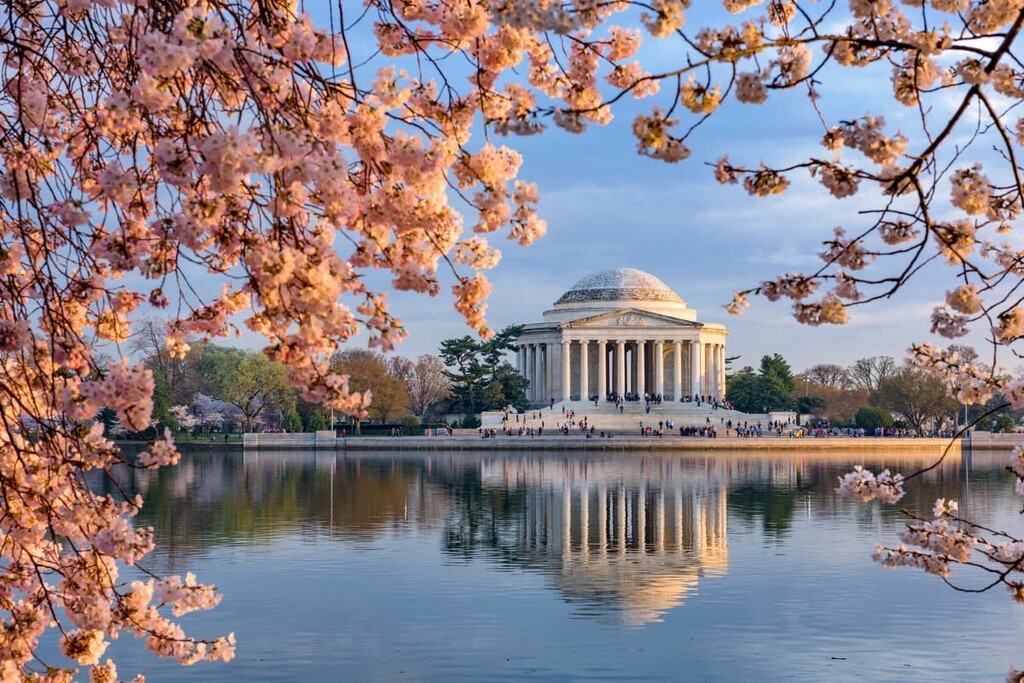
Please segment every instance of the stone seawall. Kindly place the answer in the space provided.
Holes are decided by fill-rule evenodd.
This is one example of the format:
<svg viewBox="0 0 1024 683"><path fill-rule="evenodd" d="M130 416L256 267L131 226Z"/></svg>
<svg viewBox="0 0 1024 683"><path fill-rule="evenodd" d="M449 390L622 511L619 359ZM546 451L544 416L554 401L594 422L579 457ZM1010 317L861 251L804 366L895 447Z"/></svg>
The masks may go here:
<svg viewBox="0 0 1024 683"><path fill-rule="evenodd" d="M456 451L464 450L543 451L731 451L747 450L768 451L830 451L843 452L868 451L900 453L919 453L940 455L947 450L957 455L970 444L966 439L953 441L947 438L796 438L778 437L744 438L731 437L709 438L669 436L660 437L620 436L588 439L577 435L567 436L559 434L540 437L513 437L481 438L476 433L447 436L360 437L335 438L330 431L313 434L246 434L244 442L246 450L271 450L316 449L361 451L380 450L433 450Z"/></svg>
<svg viewBox="0 0 1024 683"><path fill-rule="evenodd" d="M994 434L986 432L974 432L968 437L969 441L969 445L972 451L1008 451L1017 446L1024 445L1024 434L1001 434L1003 433Z"/></svg>

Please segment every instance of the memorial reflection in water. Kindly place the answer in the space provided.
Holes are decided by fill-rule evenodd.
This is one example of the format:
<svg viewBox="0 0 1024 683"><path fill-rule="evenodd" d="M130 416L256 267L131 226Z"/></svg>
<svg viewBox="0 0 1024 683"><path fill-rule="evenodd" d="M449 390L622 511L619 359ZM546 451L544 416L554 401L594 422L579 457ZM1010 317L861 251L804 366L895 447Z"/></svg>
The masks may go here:
<svg viewBox="0 0 1024 683"><path fill-rule="evenodd" d="M241 654L230 666L188 669L189 680L335 680L342 671L347 680L475 681L480 680L756 680L835 681L960 680L968 670L979 680L1000 680L1010 664L1019 664L1019 638L1024 619L1003 594L964 595L918 573L884 570L868 559L874 544L894 539L905 524L902 507L927 515L937 497L956 498L967 515L995 529L1019 526L1019 502L1001 455L988 462L950 458L914 480L900 506L861 505L836 497L836 480L857 459L872 467L908 473L933 462L930 457L825 453L492 453L192 453L173 469L123 472L129 493L145 490L146 504L136 521L154 527L158 543L151 568L195 573L221 586L225 600L204 622L211 632L236 630ZM128 671L145 670L152 681L184 681L180 668L152 663L139 644L122 638L115 646ZM114 493L111 483L97 475L96 489ZM949 647L949 624L956 623L956 648Z"/></svg>
<svg viewBox="0 0 1024 683"><path fill-rule="evenodd" d="M506 548L521 566L542 569L569 601L582 605L584 614L614 614L624 623L637 625L656 620L665 611L682 603L687 595L695 591L701 577L723 574L728 566L727 515L728 492L724 480L684 475L675 469L648 471L640 461L621 463L516 459L484 462L480 470L483 486L525 491L522 511L494 536L494 545Z"/></svg>
<svg viewBox="0 0 1024 683"><path fill-rule="evenodd" d="M836 504L831 491L837 465L827 459L755 456L578 456L467 454L441 456L250 452L243 455L193 455L175 469L130 472L132 488L146 493L147 505L139 519L158 528L160 544L156 553L168 567L181 567L184 559L210 545L267 542L294 535L360 540L413 530L441 529L442 550L451 556L487 558L502 565L541 574L582 615L634 626L656 621L697 591L701 580L723 575L729 568L728 520L730 509L744 524L757 516L770 534L785 533L799 505L814 503L826 516ZM950 461L927 476L937 482L959 477L959 464ZM930 486L913 488L927 499Z"/></svg>

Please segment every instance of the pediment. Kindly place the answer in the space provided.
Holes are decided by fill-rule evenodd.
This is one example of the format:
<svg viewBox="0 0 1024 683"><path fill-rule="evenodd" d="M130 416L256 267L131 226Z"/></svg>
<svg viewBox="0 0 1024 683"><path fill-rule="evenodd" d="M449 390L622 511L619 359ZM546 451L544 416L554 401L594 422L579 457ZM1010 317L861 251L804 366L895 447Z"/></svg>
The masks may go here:
<svg viewBox="0 0 1024 683"><path fill-rule="evenodd" d="M562 328L661 328L666 329L677 328L697 329L703 327L703 323L676 318L661 314L635 309L622 309L597 315L581 318L568 322L562 323Z"/></svg>

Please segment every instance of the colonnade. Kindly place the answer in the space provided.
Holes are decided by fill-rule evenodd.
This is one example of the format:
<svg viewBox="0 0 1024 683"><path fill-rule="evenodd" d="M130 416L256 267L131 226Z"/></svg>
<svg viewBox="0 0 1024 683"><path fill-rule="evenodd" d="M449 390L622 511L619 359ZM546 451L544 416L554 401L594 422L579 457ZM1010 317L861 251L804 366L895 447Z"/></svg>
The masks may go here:
<svg viewBox="0 0 1024 683"><path fill-rule="evenodd" d="M529 381L528 396L532 402L572 400L587 400L595 396L603 399L610 395L662 396L665 400L682 400L697 395L720 400L725 399L725 343L717 340L615 339L563 339L559 341L520 342L516 366L520 374Z"/></svg>
<svg viewBox="0 0 1024 683"><path fill-rule="evenodd" d="M516 545L524 551L553 546L564 551L575 550L583 555L634 550L646 552L698 550L704 558L724 567L727 562L727 493L723 490L668 490L620 485L574 486L566 483L560 493L557 488L535 490L525 505Z"/></svg>

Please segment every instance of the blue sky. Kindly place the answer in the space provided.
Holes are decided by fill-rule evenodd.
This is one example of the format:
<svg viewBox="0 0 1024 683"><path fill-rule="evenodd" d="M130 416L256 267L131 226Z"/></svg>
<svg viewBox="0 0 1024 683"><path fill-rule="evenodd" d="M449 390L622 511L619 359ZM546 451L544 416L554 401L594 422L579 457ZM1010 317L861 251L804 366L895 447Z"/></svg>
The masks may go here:
<svg viewBox="0 0 1024 683"><path fill-rule="evenodd" d="M494 286L487 317L492 328L541 320L541 313L578 280L595 271L618 267L635 267L659 277L696 309L700 320L727 324L730 330L728 354L741 356L736 366L756 365L761 355L779 352L799 371L817 363L849 364L859 358L886 354L902 359L912 341L947 342L929 333L929 314L953 283L943 267L933 266L891 300L851 309L852 321L845 326L812 328L794 322L788 302L771 303L757 298L745 316L732 317L722 307L735 292L784 273L817 268L822 243L839 224L856 233L868 223L857 212L877 205L866 192L838 201L805 172L793 173L790 191L769 199L750 198L740 186L721 186L714 181L709 165L726 152L735 164L784 166L814 156L830 157L819 144L824 129L803 91L773 92L764 106L746 105L731 99L688 141L694 152L689 160L671 165L637 156L631 126L635 114L667 101L665 93L645 101L623 100L611 125L574 136L553 128L541 136L493 139L494 143L511 145L525 156L520 177L540 186L540 213L548 222L548 236L526 249L495 234L491 239L504 251L501 263L487 274ZM820 108L829 125L878 113L912 137L920 125L918 111L899 106L891 97L890 66L886 63L867 69L827 69L822 75ZM390 297L410 335L395 352L408 357L437 352L441 340L468 334L446 290L435 299L397 293ZM648 69L678 67L682 59L679 42L647 39L641 57ZM727 16L719 3L702 3L688 13L687 32L709 23L736 25L749 16ZM950 108L955 96L938 94L930 103L938 114ZM982 347L985 338L980 333L963 341ZM472 149L483 143L482 131L468 146ZM683 126L690 124L682 110Z"/></svg>
<svg viewBox="0 0 1024 683"><path fill-rule="evenodd" d="M822 130L802 95L783 92L761 107L729 102L695 138L691 159L671 165L637 156L630 127L637 105L618 113L612 125L575 136L554 129L541 136L502 140L523 153L522 178L539 184L541 213L550 226L546 237L526 249L509 242L502 244L503 261L488 274L495 286L487 316L492 327L537 320L563 292L589 273L615 267L635 267L659 277L697 310L701 321L724 323L730 328L728 354L741 356L738 365L756 365L763 354L779 352L799 371L817 363L849 364L859 358L876 355L904 356L911 342L935 338L928 334L930 311L952 286L927 277L927 286L911 286L894 299L851 310L853 320L845 326L812 328L795 323L788 302L771 303L757 298L744 316L730 316L722 309L734 292L785 273L818 267L821 244L838 224L852 228L862 225L856 211L870 205L870 196L836 200L804 172L795 173L789 192L767 199L749 197L741 187L718 185L708 165L727 152L733 161L755 166L761 160L783 164L811 155L826 156L817 144ZM393 299L411 334L397 352L409 356L435 352L441 339L465 334L447 296L428 301L397 295ZM858 106L848 116L861 116L868 111ZM849 89L839 82L840 97Z"/></svg>

